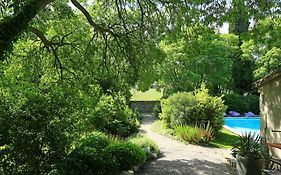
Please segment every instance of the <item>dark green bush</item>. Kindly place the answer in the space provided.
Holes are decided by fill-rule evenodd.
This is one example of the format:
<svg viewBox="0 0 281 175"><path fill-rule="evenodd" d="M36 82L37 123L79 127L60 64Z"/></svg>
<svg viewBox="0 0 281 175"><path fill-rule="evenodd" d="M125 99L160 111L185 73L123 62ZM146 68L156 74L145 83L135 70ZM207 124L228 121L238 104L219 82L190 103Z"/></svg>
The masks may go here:
<svg viewBox="0 0 281 175"><path fill-rule="evenodd" d="M104 153L104 149L111 144L116 143L109 136L101 132L95 131L81 138L76 145L76 147L67 157L62 163L59 169L60 174L67 175L111 175L118 174L119 170L119 165L115 158L110 157Z"/></svg>
<svg viewBox="0 0 281 175"><path fill-rule="evenodd" d="M129 142L125 142L123 143L118 143L110 145L104 150L104 155L111 157L112 159L116 159L119 165L119 169L120 171L124 171L128 170L133 169L134 166L138 166L143 164L144 163L146 159L146 155L144 150L139 146L135 144L133 144Z"/></svg>
<svg viewBox="0 0 281 175"><path fill-rule="evenodd" d="M94 127L95 128L103 132L105 132L109 134L116 135L122 137L126 137L138 131L139 123L138 119L138 115L135 113L128 107L124 98L120 96L113 97L111 96L103 96L98 103L94 113L91 120Z"/></svg>
<svg viewBox="0 0 281 175"><path fill-rule="evenodd" d="M113 158L104 155L102 151L99 151L94 148L89 147L85 146L80 146L82 147L77 148L71 152L68 156L62 163L59 169L60 174L63 175L114 175L118 174L119 170L118 169L118 162Z"/></svg>
<svg viewBox="0 0 281 175"><path fill-rule="evenodd" d="M85 136L79 140L78 145L80 147L84 147L95 148L97 151L101 151L102 150L109 145L112 141L106 134L101 132L95 131Z"/></svg>
<svg viewBox="0 0 281 175"><path fill-rule="evenodd" d="M193 92L178 93L171 96L167 99L162 101L162 112L160 118L164 120L169 127L173 127L180 124L193 126L197 124L200 125L205 125L209 122L215 133L222 127L223 123L223 114L226 108L223 103L222 99L218 97L213 97L208 94L208 90L203 87L202 88Z"/></svg>
<svg viewBox="0 0 281 175"><path fill-rule="evenodd" d="M235 93L228 93L230 94L225 94L223 98L224 102L224 103L227 107L227 111L236 111L242 114L251 111L249 112L254 112L252 113L259 115L259 96L255 95L246 95L246 96Z"/></svg>
<svg viewBox="0 0 281 175"><path fill-rule="evenodd" d="M76 93L66 86L62 87L55 87L43 89L36 89L31 87L28 89L20 90L16 92L11 92L4 94L7 96L1 96L9 107L3 108L7 111L1 111L0 129L5 128L5 133L1 136L0 141L1 145L5 145L3 149L0 150L0 174L22 175L35 174L47 174L54 169L67 154L70 149L71 144L77 133L77 121L79 117L82 121L79 114L75 113L78 105L77 104L78 101L75 96L71 96L68 94Z"/></svg>

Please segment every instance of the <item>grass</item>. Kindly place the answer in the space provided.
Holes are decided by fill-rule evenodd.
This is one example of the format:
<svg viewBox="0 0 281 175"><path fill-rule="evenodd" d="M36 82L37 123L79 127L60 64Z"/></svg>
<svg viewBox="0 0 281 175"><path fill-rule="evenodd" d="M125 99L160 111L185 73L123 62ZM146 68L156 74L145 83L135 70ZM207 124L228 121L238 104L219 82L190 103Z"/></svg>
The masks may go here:
<svg viewBox="0 0 281 175"><path fill-rule="evenodd" d="M149 89L148 91L144 92L138 91L134 89L131 90L132 96L131 101L156 101L161 100L159 99L163 96L163 92L161 91L159 91L155 89Z"/></svg>
<svg viewBox="0 0 281 175"><path fill-rule="evenodd" d="M210 146L219 148L228 149L232 148L234 144L239 138L238 136L229 131L225 129L221 129L216 135L214 140L210 142ZM156 120L152 125L151 129L155 132L162 135L172 136L173 138L177 139L175 136L175 131L166 127L163 121L159 120Z"/></svg>
<svg viewBox="0 0 281 175"><path fill-rule="evenodd" d="M174 134L174 130L170 129L166 127L164 121L158 120L156 120L152 125L151 127L152 131L153 131L159 134L169 136L173 136Z"/></svg>
<svg viewBox="0 0 281 175"><path fill-rule="evenodd" d="M211 146L217 147L220 148L224 148L229 149L233 147L235 142L239 139L238 135L234 134L231 132L225 129L221 129L223 130L220 130L218 134L216 135L214 140L211 142Z"/></svg>

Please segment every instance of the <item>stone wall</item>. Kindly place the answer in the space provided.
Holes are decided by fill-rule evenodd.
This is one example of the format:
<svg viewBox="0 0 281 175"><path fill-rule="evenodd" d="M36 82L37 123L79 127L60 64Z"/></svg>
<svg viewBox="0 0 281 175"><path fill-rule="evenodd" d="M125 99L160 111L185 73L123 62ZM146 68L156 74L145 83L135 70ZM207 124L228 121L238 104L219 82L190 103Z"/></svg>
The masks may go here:
<svg viewBox="0 0 281 175"><path fill-rule="evenodd" d="M263 84L259 87L260 97L260 106L261 126L261 134L266 140L266 142L275 143L281 143L281 76L279 76ZM276 148L271 148L270 151L275 158L280 158L281 160L281 150Z"/></svg>
<svg viewBox="0 0 281 175"><path fill-rule="evenodd" d="M156 104L160 102L158 101L132 101L131 100L130 105L131 108L136 110L141 113L153 113L153 109Z"/></svg>

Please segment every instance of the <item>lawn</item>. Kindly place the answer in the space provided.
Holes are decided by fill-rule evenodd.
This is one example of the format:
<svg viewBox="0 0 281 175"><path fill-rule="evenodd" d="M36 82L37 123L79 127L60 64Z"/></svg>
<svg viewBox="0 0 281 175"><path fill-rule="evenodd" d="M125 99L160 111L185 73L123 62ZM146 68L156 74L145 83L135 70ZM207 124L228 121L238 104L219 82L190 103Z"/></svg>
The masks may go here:
<svg viewBox="0 0 281 175"><path fill-rule="evenodd" d="M231 149L236 141L237 141L239 137L231 132L225 129L221 129L215 137L215 138L210 144L210 146L214 147L227 149ZM174 132L172 129L170 129L166 128L164 122L159 120L157 121L156 121L152 124L152 128L151 129L155 132L162 135L166 135L170 136L175 137L173 136Z"/></svg>
<svg viewBox="0 0 281 175"><path fill-rule="evenodd" d="M163 92L161 91L159 91L155 89L149 89L148 91L144 92L138 91L134 89L131 90L132 96L131 101L156 101L161 100L159 99L163 96Z"/></svg>
<svg viewBox="0 0 281 175"><path fill-rule="evenodd" d="M238 139L239 137L235 134L234 134L231 132L225 129L221 129L223 130L220 130L218 134L217 134L215 138L211 143L212 146L222 148L232 148L234 144Z"/></svg>

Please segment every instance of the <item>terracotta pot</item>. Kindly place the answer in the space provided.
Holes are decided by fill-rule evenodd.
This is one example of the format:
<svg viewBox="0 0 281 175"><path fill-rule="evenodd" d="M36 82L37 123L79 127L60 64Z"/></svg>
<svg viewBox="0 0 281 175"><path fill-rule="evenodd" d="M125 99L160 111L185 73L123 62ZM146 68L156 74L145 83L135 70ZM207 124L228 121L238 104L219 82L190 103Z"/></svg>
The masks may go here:
<svg viewBox="0 0 281 175"><path fill-rule="evenodd" d="M261 171L263 167L264 161L263 159L256 159L245 157L244 157L237 155L236 158L236 167L239 175L262 175L262 171Z"/></svg>

